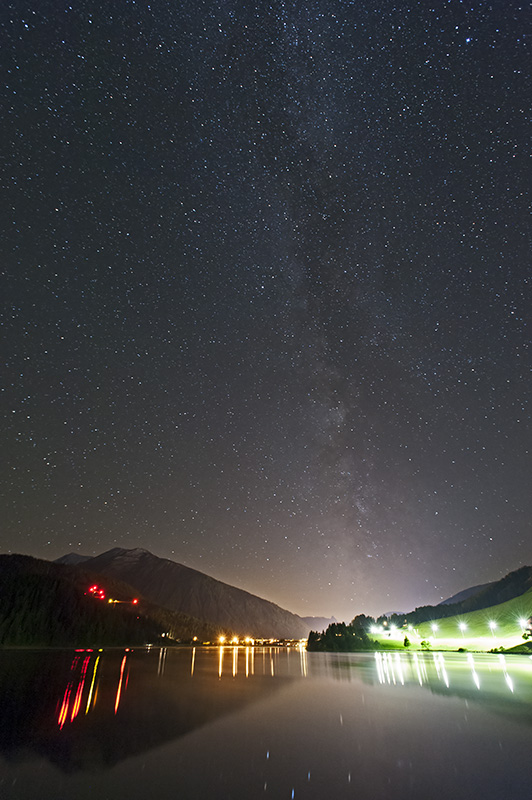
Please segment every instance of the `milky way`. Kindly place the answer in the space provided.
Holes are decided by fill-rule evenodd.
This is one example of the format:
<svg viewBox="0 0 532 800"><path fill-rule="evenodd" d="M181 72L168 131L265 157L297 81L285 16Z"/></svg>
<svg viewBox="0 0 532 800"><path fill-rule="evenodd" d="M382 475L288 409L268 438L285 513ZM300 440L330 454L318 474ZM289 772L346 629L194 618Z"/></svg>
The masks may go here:
<svg viewBox="0 0 532 800"><path fill-rule="evenodd" d="M532 562L530 462L530 180L531 8L515 2L247 2L27 2L5 3L0 13L5 100L1 131L4 148L2 363L2 550L55 558L71 550L91 555L115 546L142 547L247 589L301 614L332 614L349 620L356 613L412 609Z"/></svg>

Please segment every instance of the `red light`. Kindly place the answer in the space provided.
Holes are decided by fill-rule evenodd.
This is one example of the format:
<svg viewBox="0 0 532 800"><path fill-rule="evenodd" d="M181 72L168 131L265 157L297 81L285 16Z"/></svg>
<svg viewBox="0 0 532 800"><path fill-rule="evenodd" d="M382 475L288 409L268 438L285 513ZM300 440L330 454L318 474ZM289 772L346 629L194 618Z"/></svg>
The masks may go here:
<svg viewBox="0 0 532 800"><path fill-rule="evenodd" d="M133 599L132 603L134 604L138 604L138 599L134 598L136 599Z"/></svg>

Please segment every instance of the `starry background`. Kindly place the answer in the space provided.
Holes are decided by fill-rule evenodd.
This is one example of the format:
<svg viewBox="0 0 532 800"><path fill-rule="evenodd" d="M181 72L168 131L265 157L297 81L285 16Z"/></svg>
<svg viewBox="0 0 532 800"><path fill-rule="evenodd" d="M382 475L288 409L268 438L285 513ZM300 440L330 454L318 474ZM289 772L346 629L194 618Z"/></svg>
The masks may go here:
<svg viewBox="0 0 532 800"><path fill-rule="evenodd" d="M91 556L114 546L142 547L254 592L300 614L335 614L339 619L433 603L471 584L489 581L532 561L530 447L530 223L531 7L525 2L320 0L267 2L28 0L4 3L0 15L4 96L1 126L3 206L1 549L52 559L72 550Z"/></svg>

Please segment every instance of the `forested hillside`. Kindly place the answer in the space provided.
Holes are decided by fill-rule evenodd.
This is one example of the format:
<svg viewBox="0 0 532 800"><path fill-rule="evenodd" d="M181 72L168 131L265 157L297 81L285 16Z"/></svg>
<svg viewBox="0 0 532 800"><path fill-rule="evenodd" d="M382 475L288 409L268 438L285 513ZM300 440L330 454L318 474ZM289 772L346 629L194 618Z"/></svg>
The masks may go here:
<svg viewBox="0 0 532 800"><path fill-rule="evenodd" d="M138 597L133 589L125 584L87 573L78 567L59 565L21 555L0 555L0 646L71 646L136 645L170 639L189 640L196 636L200 641L214 639L220 631L216 626L155 606ZM97 585L98 591L91 591Z"/></svg>

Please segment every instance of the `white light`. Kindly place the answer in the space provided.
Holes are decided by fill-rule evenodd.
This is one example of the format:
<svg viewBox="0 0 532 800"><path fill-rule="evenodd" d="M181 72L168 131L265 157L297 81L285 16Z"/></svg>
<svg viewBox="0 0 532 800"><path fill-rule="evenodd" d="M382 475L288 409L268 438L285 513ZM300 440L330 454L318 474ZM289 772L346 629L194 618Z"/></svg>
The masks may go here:
<svg viewBox="0 0 532 800"><path fill-rule="evenodd" d="M459 628L462 632L467 629L467 624L464 622L460 622L459 624Z"/></svg>

